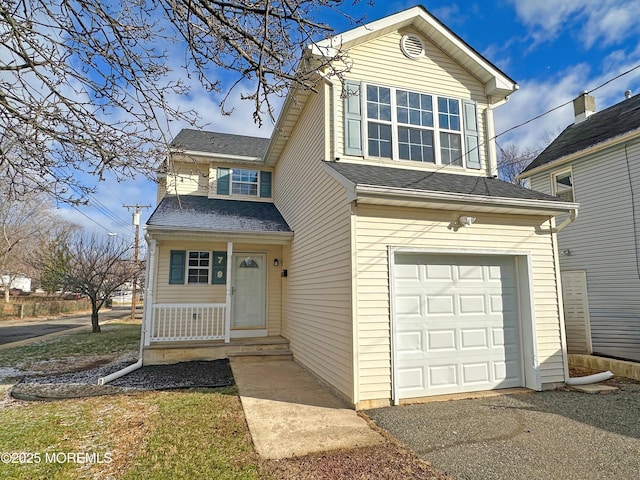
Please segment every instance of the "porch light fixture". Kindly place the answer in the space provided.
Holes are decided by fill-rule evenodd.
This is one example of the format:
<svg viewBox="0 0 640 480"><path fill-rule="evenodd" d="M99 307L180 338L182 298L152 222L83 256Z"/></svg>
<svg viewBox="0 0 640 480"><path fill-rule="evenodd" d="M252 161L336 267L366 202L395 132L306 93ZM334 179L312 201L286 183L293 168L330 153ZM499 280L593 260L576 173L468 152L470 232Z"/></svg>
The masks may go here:
<svg viewBox="0 0 640 480"><path fill-rule="evenodd" d="M279 265L279 261L276 257L273 261L273 263L274 267L278 267Z"/></svg>
<svg viewBox="0 0 640 480"><path fill-rule="evenodd" d="M462 215L458 218L458 222L461 227L464 226L468 226L472 225L475 221L477 217L472 217L464 215Z"/></svg>

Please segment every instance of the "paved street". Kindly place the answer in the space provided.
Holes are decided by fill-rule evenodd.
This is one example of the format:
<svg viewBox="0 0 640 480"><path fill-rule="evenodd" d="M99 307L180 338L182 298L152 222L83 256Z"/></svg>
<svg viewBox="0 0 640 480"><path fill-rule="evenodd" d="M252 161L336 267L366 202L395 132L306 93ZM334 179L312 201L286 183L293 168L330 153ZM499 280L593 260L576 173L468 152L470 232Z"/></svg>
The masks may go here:
<svg viewBox="0 0 640 480"><path fill-rule="evenodd" d="M5 320L0 321L0 345L24 340L78 327L91 325L91 315L86 313L85 314L61 317L49 319L37 319L33 318L27 319ZM99 315L101 325L104 321L126 317L130 314L130 307L117 307L111 310L101 311Z"/></svg>

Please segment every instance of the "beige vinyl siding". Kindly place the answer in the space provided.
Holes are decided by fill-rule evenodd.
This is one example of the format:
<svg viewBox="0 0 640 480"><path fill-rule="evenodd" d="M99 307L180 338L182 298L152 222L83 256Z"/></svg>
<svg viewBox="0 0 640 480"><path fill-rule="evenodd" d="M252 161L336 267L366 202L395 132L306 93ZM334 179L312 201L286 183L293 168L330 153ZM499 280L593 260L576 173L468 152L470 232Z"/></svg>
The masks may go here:
<svg viewBox="0 0 640 480"><path fill-rule="evenodd" d="M572 169L575 201L580 203L578 219L558 234L558 243L560 252L569 250L570 255L560 255L561 271L586 270L587 286L593 352L640 361L640 328L638 320L640 316L640 234L640 141L627 143L626 153L624 145L618 145L575 161L570 165ZM551 188L551 173L567 169L567 164L552 172L545 172L531 177L532 188L549 192ZM633 205L635 200L635 220ZM626 155L629 162L628 171Z"/></svg>
<svg viewBox="0 0 640 480"><path fill-rule="evenodd" d="M448 250L454 252L459 249L531 252L533 291L538 353L543 384L565 381L557 293L557 285L551 233L536 234L536 227L549 230L548 218L534 217L499 216L478 213L474 224L454 232L449 227L456 215L449 213L403 208L360 206L357 210L357 309L359 389L360 401L389 399L391 394L391 361L389 269L388 246Z"/></svg>
<svg viewBox="0 0 640 480"><path fill-rule="evenodd" d="M166 194L191 195L196 195L207 196L208 192L209 178L209 168L208 164L203 164L192 161L174 162L172 171L167 172L166 183Z"/></svg>
<svg viewBox="0 0 640 480"><path fill-rule="evenodd" d="M155 303L183 304L194 303L226 303L226 285L211 285L211 271L209 284L193 284L173 285L169 284L169 266L171 250L202 251L227 251L227 243L206 242L158 241L157 246L157 261L156 278L153 295ZM280 275L281 267L273 267L273 260L277 257L280 261L283 257L283 251L280 245L234 244L233 251L237 252L265 253L267 257L267 284L266 288L267 308L267 323L268 335L281 335L281 319L282 279Z"/></svg>
<svg viewBox="0 0 640 480"><path fill-rule="evenodd" d="M377 85L403 88L411 91L446 96L452 98L473 100L477 102L477 116L479 132L480 154L482 168L478 170L466 170L459 167L444 167L453 172L486 175L487 145L485 131L487 100L482 83L475 78L436 46L423 37L426 55L418 60L408 59L401 51L399 46L401 37L406 33L418 33L411 30L401 30L357 46L349 51L349 56L353 64L346 78ZM339 156L345 156L344 150L343 101L339 100L337 120L338 133L337 137ZM418 162L397 161L392 163L399 165L421 166L425 168L433 168L433 164L422 164ZM366 158L365 161L382 162L382 160ZM354 156L349 159L357 160Z"/></svg>
<svg viewBox="0 0 640 480"><path fill-rule="evenodd" d="M274 180L274 202L293 231L294 236L283 268L288 269L288 277L284 279L283 335L288 338L296 360L302 364L348 399L353 399L352 325L351 310L350 215L343 188L324 171L321 161L325 160L326 136L324 90L317 94L312 94L276 165Z"/></svg>

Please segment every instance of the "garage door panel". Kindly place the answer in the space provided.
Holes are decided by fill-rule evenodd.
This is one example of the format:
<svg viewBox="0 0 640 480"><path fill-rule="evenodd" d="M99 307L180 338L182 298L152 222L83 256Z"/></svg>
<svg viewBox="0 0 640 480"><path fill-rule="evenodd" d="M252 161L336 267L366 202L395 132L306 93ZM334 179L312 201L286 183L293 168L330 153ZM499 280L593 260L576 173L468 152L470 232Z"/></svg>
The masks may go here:
<svg viewBox="0 0 640 480"><path fill-rule="evenodd" d="M471 328L469 329L461 329L460 332L461 339L460 346L460 350L476 349L480 348L485 349L490 348L488 337L486 329Z"/></svg>
<svg viewBox="0 0 640 480"><path fill-rule="evenodd" d="M455 297L452 295L426 295L426 314L430 316L433 315L455 315L455 310L454 306L455 304Z"/></svg>
<svg viewBox="0 0 640 480"><path fill-rule="evenodd" d="M475 314L479 313L483 314L487 313L487 303L484 295L480 295L471 293L467 294L463 293L458 294L459 308L459 312L461 315L470 314Z"/></svg>
<svg viewBox="0 0 640 480"><path fill-rule="evenodd" d="M520 357L520 335L518 327L515 263L511 257L447 256L404 254L395 256L404 275L400 280L394 269L395 323L397 343L397 371L400 396L404 398L498 388L505 388L522 385L522 371ZM410 307L406 297L411 297Z"/></svg>
<svg viewBox="0 0 640 480"><path fill-rule="evenodd" d="M437 330L431 329L426 332L427 338L426 352L433 352L456 351L457 349L457 341L456 343L457 333L455 329Z"/></svg>
<svg viewBox="0 0 640 480"><path fill-rule="evenodd" d="M396 308L398 316L407 317L423 317L422 308L422 299L421 295L417 294L406 294L404 295L396 296Z"/></svg>

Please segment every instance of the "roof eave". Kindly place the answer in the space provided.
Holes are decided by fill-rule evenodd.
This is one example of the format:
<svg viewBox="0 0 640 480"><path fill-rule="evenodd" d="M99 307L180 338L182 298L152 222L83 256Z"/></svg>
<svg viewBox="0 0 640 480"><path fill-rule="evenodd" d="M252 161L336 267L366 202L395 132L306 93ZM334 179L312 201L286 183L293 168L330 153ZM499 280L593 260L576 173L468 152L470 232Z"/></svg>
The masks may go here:
<svg viewBox="0 0 640 480"><path fill-rule="evenodd" d="M247 230L243 231L233 230L212 230L171 226L150 225L148 224L143 228L153 237L205 237L208 239L224 239L225 241L231 239L239 239L243 241L254 239L259 242L266 243L289 243L293 235L293 231L257 231Z"/></svg>
<svg viewBox="0 0 640 480"><path fill-rule="evenodd" d="M360 184L355 187L358 203L368 203L381 204L380 200L401 201L408 205L412 203L416 206L432 204L442 209L456 210L463 207L471 211L484 212L494 212L503 210L507 213L516 213L552 216L563 214L578 209L579 204L571 202L563 202L544 200L495 197L484 195L474 195L457 193L386 187L374 185L366 185Z"/></svg>
<svg viewBox="0 0 640 480"><path fill-rule="evenodd" d="M583 149L550 161L533 169L524 171L517 176L516 179L526 179L536 174L557 168L579 158L595 153L620 143L626 142L636 138L640 138L640 128L639 128L611 138Z"/></svg>

